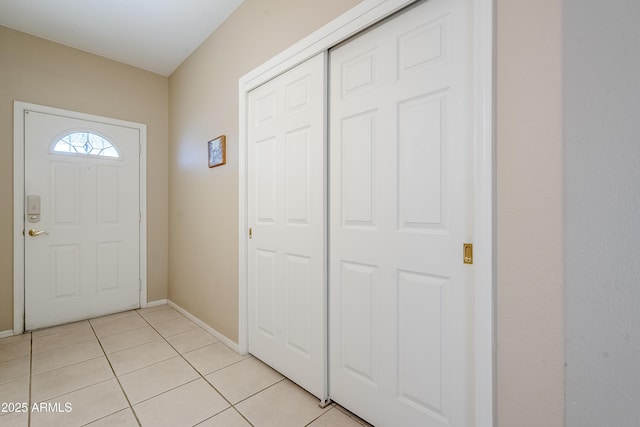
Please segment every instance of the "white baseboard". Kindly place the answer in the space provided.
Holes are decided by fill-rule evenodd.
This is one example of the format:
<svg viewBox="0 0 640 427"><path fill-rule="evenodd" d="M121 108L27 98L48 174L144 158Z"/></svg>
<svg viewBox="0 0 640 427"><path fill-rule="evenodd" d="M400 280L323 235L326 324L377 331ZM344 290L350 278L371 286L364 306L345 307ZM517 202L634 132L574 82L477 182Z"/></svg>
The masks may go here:
<svg viewBox="0 0 640 427"><path fill-rule="evenodd" d="M146 307L147 308L156 307L154 306L164 305L168 303L168 300L166 299L160 299L162 300L157 300L149 302L147 302Z"/></svg>
<svg viewBox="0 0 640 427"><path fill-rule="evenodd" d="M4 331L0 331L0 338L2 338L9 337L14 335L14 331L12 330L8 330Z"/></svg>
<svg viewBox="0 0 640 427"><path fill-rule="evenodd" d="M236 352L240 353L238 344L227 337L218 331L208 325L193 315L183 308L179 306L170 300L166 300L166 304L167 304L181 313L213 336Z"/></svg>

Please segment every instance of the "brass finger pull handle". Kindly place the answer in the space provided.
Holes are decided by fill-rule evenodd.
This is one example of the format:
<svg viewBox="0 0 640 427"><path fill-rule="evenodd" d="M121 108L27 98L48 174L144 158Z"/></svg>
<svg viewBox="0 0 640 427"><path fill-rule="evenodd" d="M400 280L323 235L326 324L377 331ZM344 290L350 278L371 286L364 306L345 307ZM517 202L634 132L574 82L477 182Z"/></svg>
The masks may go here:
<svg viewBox="0 0 640 427"><path fill-rule="evenodd" d="M463 246L463 263L466 264L473 264L473 244L469 243L464 243Z"/></svg>
<svg viewBox="0 0 640 427"><path fill-rule="evenodd" d="M48 233L47 231L43 230L30 229L28 233L29 235L33 237L38 236L43 234L47 235Z"/></svg>

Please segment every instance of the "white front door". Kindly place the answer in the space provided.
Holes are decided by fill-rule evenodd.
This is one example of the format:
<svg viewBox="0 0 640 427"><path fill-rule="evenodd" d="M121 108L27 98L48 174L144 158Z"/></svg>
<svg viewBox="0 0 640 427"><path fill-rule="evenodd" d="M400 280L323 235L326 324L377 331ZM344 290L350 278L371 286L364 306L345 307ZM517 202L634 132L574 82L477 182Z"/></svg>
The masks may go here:
<svg viewBox="0 0 640 427"><path fill-rule="evenodd" d="M140 220L140 130L132 128L33 111L25 111L24 123L25 151L25 327L29 330L139 307L140 271L140 246L139 242Z"/></svg>
<svg viewBox="0 0 640 427"><path fill-rule="evenodd" d="M473 242L473 163L470 28L467 0L427 0L330 51L330 279L329 284L330 398L378 426L473 426L473 266L463 264L463 242Z"/></svg>
<svg viewBox="0 0 640 427"><path fill-rule="evenodd" d="M321 54L253 90L248 96L248 221L250 229L248 249L248 288L249 352L276 369L322 400L327 397L326 338L326 288L325 163L325 96L326 54Z"/></svg>

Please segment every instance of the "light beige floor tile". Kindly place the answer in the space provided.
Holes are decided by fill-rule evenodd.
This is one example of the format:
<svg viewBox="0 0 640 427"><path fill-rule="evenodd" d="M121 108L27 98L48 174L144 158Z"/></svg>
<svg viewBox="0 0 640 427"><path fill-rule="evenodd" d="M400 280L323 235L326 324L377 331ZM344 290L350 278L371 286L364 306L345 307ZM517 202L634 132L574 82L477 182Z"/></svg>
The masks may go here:
<svg viewBox="0 0 640 427"><path fill-rule="evenodd" d="M186 353L183 355L202 375L206 375L230 365L246 358L237 353L222 343L220 342Z"/></svg>
<svg viewBox="0 0 640 427"><path fill-rule="evenodd" d="M180 355L175 357L129 373L119 377L120 382L128 397L131 404L136 404L194 380L201 377Z"/></svg>
<svg viewBox="0 0 640 427"><path fill-rule="evenodd" d="M236 409L241 413L253 424L262 427L298 427L306 425L327 411L330 407L323 409L319 407L319 400L288 380L280 382L273 386L236 405Z"/></svg>
<svg viewBox="0 0 640 427"><path fill-rule="evenodd" d="M245 399L283 379L282 375L255 358L251 357L246 359L206 376L206 378L223 396L233 404Z"/></svg>
<svg viewBox="0 0 640 427"><path fill-rule="evenodd" d="M48 371L71 365L80 362L102 356L104 354L97 340L97 339L52 350L45 352L32 355L32 375L36 375Z"/></svg>
<svg viewBox="0 0 640 427"><path fill-rule="evenodd" d="M0 362L4 362L7 361L21 358L30 355L31 348L31 344L29 340L18 340L8 343L0 345Z"/></svg>
<svg viewBox="0 0 640 427"><path fill-rule="evenodd" d="M105 315L89 319L90 323L95 327L95 325L101 325L115 321L123 319L130 319L138 317L135 310L124 311Z"/></svg>
<svg viewBox="0 0 640 427"><path fill-rule="evenodd" d="M17 402L29 402L29 378L25 378L17 380L0 384L0 403ZM1 411L0 415L2 415Z"/></svg>
<svg viewBox="0 0 640 427"><path fill-rule="evenodd" d="M129 348L163 339L152 327L148 326L144 327L101 338L100 341L106 354L108 354L124 350Z"/></svg>
<svg viewBox="0 0 640 427"><path fill-rule="evenodd" d="M325 414L324 414L309 425L309 427L363 427L363 425L356 420L345 413L341 411L336 408L332 408Z"/></svg>
<svg viewBox="0 0 640 427"><path fill-rule="evenodd" d="M58 404L63 411L69 405L71 410L67 412L31 412L31 427L37 427L41 426L52 427L60 426L65 427L80 426L112 414L127 408L128 404L116 380L113 379L60 396L47 402L52 405Z"/></svg>
<svg viewBox="0 0 640 427"><path fill-rule="evenodd" d="M28 412L22 412L20 413L11 413L0 416L0 425L4 427L28 427Z"/></svg>
<svg viewBox="0 0 640 427"><path fill-rule="evenodd" d="M75 332L83 330L92 330L88 320L84 320L82 321L74 322L61 325L33 331L32 334L34 338L53 334L62 333L68 333Z"/></svg>
<svg viewBox="0 0 640 427"><path fill-rule="evenodd" d="M25 340L28 341L32 340L31 339L31 333L29 332L25 332L27 333L17 335L13 335L8 337L0 338L0 346L17 342Z"/></svg>
<svg viewBox="0 0 640 427"><path fill-rule="evenodd" d="M218 342L216 338L201 328L197 328L190 331L167 337L167 341L180 353L183 354L200 348Z"/></svg>
<svg viewBox="0 0 640 427"><path fill-rule="evenodd" d="M64 394L114 378L113 373L105 356L100 357L42 373L32 377L31 391L32 401L38 402L48 400Z"/></svg>
<svg viewBox="0 0 640 427"><path fill-rule="evenodd" d="M134 410L143 426L163 427L186 426L192 426L207 419L229 407L228 403L203 379L198 379L134 406Z"/></svg>
<svg viewBox="0 0 640 427"><path fill-rule="evenodd" d="M168 307L161 310L156 310L156 311L140 313L141 316L149 323L153 325L175 319L183 318L184 316L173 308Z"/></svg>
<svg viewBox="0 0 640 427"><path fill-rule="evenodd" d="M128 312L120 313L91 320L92 325L98 338L101 338L140 328L148 326L147 322L133 310Z"/></svg>
<svg viewBox="0 0 640 427"><path fill-rule="evenodd" d="M143 368L178 355L172 347L163 340L159 340L107 355L116 375L120 376L138 369Z"/></svg>
<svg viewBox="0 0 640 427"><path fill-rule="evenodd" d="M131 409L128 408L111 415L93 422L86 425L86 427L138 427L138 423Z"/></svg>
<svg viewBox="0 0 640 427"><path fill-rule="evenodd" d="M33 335L32 353L35 354L55 349L96 339L96 337L88 322L81 322L78 327L63 329L59 332L45 335Z"/></svg>
<svg viewBox="0 0 640 427"><path fill-rule="evenodd" d="M188 319L184 317L175 319L153 325L156 330L164 337L168 337L192 330L199 328L195 323Z"/></svg>
<svg viewBox="0 0 640 427"><path fill-rule="evenodd" d="M170 308L170 306L166 304L161 304L163 305L160 305L149 307L138 309L136 311L137 313L142 314L149 313L154 311L161 310L168 308Z"/></svg>
<svg viewBox="0 0 640 427"><path fill-rule="evenodd" d="M30 358L31 357L27 356L22 358L8 361L0 363L0 384L2 384L16 380L20 379L29 378L30 372Z"/></svg>
<svg viewBox="0 0 640 427"><path fill-rule="evenodd" d="M197 425L197 427L252 427L234 408L229 408L221 413Z"/></svg>

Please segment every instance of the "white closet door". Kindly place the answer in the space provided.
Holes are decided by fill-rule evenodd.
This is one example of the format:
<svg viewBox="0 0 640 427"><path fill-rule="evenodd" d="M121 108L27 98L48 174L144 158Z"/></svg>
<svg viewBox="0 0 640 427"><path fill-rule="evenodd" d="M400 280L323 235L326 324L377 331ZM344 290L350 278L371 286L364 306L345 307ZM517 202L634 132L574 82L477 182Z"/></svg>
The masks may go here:
<svg viewBox="0 0 640 427"><path fill-rule="evenodd" d="M323 53L255 89L249 94L248 153L248 213L251 236L248 247L249 311L249 351L322 400L327 396L326 242L326 186L325 182L326 148L325 114L326 108L326 53Z"/></svg>
<svg viewBox="0 0 640 427"><path fill-rule="evenodd" d="M472 241L472 138L470 78L471 64L469 2L464 0L427 0L331 51L330 56L330 279L329 284L330 398L378 426L472 426L473 379L473 342L472 265L463 265L463 243Z"/></svg>

